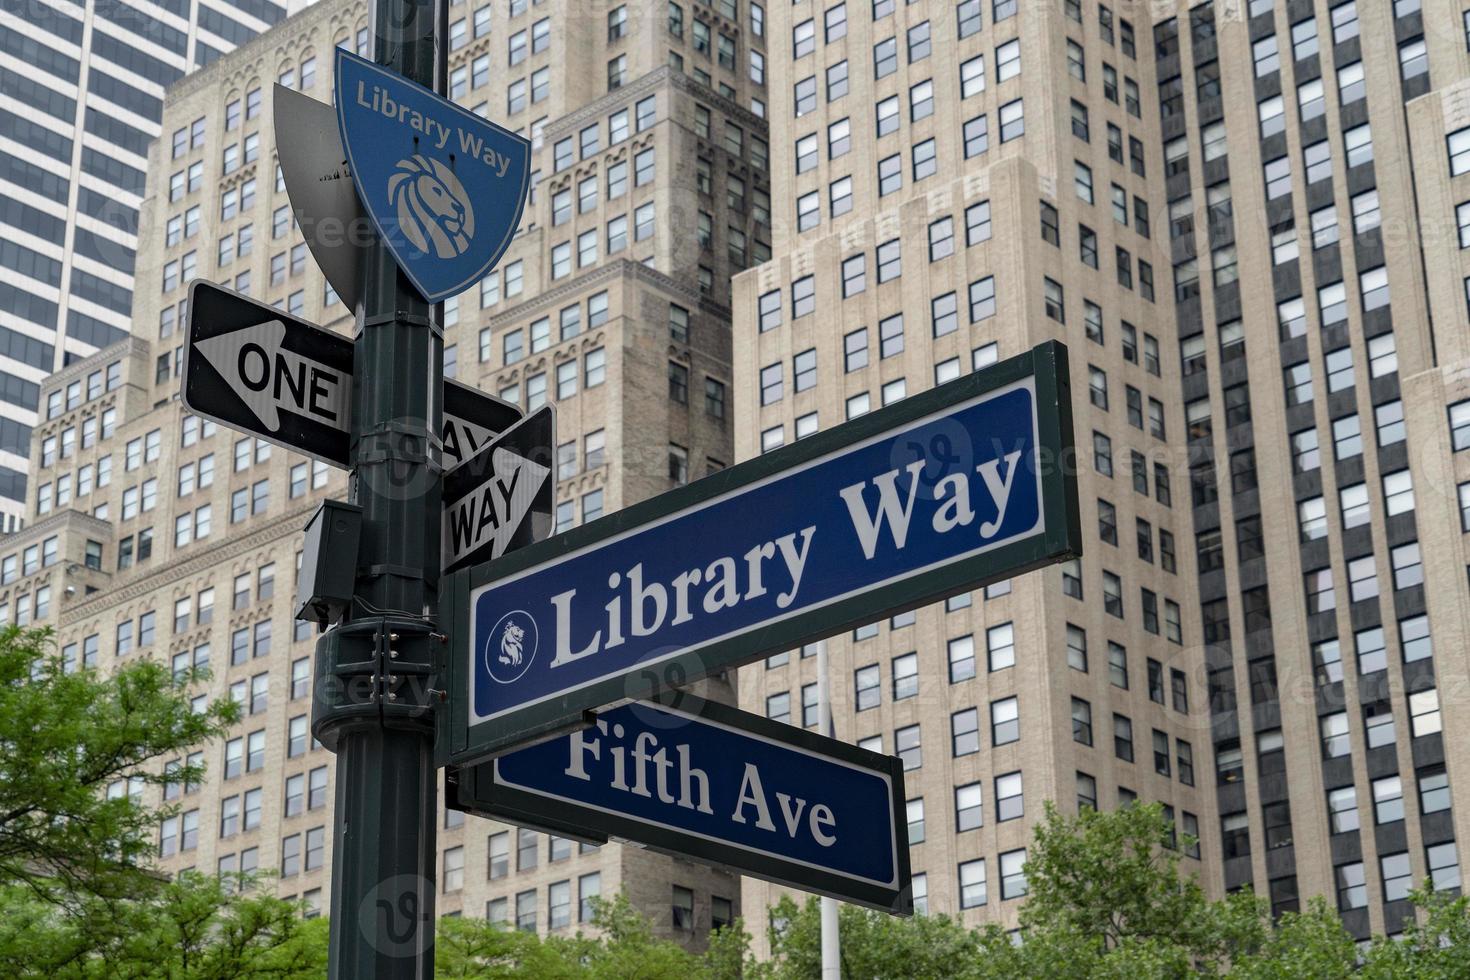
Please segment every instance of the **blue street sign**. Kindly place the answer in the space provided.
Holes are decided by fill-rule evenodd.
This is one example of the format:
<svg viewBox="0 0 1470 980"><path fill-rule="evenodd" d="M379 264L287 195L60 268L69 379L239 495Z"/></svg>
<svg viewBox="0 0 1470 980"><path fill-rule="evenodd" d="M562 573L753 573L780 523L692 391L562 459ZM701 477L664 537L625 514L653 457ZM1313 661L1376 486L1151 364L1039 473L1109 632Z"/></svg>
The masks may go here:
<svg viewBox="0 0 1470 980"><path fill-rule="evenodd" d="M481 279L501 257L518 227L529 186L531 147L527 140L476 115L391 70L339 48L336 52L336 101L338 126L356 191L378 231L409 280L432 303L451 298Z"/></svg>
<svg viewBox="0 0 1470 980"><path fill-rule="evenodd" d="M577 725L583 711L670 687L906 609L1080 553L1065 346L1053 342L984 370L447 579L446 602L456 648L446 762L470 763Z"/></svg>
<svg viewBox="0 0 1470 980"><path fill-rule="evenodd" d="M640 701L599 713L595 724L583 731L500 756L490 763L450 773L449 805L483 816L598 843L617 836L669 853L890 912L910 914L912 903L902 761L720 704L676 693L663 705Z"/></svg>

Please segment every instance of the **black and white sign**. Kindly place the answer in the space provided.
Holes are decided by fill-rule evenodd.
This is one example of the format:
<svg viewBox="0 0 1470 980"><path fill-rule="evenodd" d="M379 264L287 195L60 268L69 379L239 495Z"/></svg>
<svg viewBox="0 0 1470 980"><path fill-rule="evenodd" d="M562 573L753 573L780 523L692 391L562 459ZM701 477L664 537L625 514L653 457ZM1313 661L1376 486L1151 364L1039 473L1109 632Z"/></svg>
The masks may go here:
<svg viewBox="0 0 1470 980"><path fill-rule="evenodd" d="M546 405L494 439L477 454L445 477L443 491L442 557L445 572L496 558L511 550L544 539L551 531L555 486L553 478L554 420L552 408Z"/></svg>
<svg viewBox="0 0 1470 980"><path fill-rule="evenodd" d="M191 283L183 387L184 404L195 414L340 467L349 467L354 344L352 339L321 328L238 293L201 279ZM452 471L523 417L518 407L456 382L446 380L442 433L445 471Z"/></svg>
<svg viewBox="0 0 1470 980"><path fill-rule="evenodd" d="M445 473L451 472L476 455L498 435L508 431L525 417L519 407L476 389L447 379L444 386L443 426L442 430Z"/></svg>
<svg viewBox="0 0 1470 980"><path fill-rule="evenodd" d="M279 310L203 280L191 283L183 387L183 402L194 413L324 461L346 467L351 424L353 341L316 327Z"/></svg>

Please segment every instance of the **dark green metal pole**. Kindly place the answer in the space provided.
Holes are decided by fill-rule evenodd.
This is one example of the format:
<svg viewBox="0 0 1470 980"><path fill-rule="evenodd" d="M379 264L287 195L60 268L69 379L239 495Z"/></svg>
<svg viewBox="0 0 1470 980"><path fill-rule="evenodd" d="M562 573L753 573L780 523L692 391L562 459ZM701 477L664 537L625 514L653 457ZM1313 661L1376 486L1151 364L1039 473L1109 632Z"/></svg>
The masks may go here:
<svg viewBox="0 0 1470 980"><path fill-rule="evenodd" d="M441 507L438 437L441 427L443 341L438 313L408 284L384 243L375 240L366 257L354 363L352 500L364 509L354 602L345 622L319 640L313 731L337 755L329 976L335 980L424 980L433 976L437 787L433 749L437 675L444 647L433 618L437 614ZM376 61L442 94L445 90L445 0L373 0L371 17Z"/></svg>

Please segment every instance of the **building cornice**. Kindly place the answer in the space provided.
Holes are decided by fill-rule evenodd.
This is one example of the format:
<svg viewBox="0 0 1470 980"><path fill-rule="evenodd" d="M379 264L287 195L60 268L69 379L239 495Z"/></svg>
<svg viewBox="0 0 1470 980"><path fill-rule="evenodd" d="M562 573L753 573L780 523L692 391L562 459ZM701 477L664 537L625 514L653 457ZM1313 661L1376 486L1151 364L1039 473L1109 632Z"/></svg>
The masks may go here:
<svg viewBox="0 0 1470 980"><path fill-rule="evenodd" d="M236 534L216 544L208 546L185 558L172 560L154 570L69 607L63 611L58 626L64 628L95 616L112 607L126 604L178 582L227 565L241 555L277 542L304 529L307 518L317 505L316 501L304 506L298 507L266 522L245 534Z"/></svg>
<svg viewBox="0 0 1470 980"><path fill-rule="evenodd" d="M546 291L518 305L495 314L486 321L495 333L528 317L550 312L564 304L569 299L591 288L621 279L638 280L678 296L704 312L728 320L732 314L729 308L715 302L682 282L630 259L622 258L607 263L592 271Z"/></svg>
<svg viewBox="0 0 1470 980"><path fill-rule="evenodd" d="M151 350L151 343L138 335L129 335L128 337L108 347L102 349L82 360L75 362L48 376L42 384L42 388L48 391L60 387L73 380L85 377L88 373L116 359L140 355L146 360Z"/></svg>
<svg viewBox="0 0 1470 980"><path fill-rule="evenodd" d="M22 529L3 538L3 549L21 548L34 541L38 541L59 532L94 532L96 536L105 540L110 540L114 529L111 523L95 517L85 512L69 508L28 524Z"/></svg>
<svg viewBox="0 0 1470 980"><path fill-rule="evenodd" d="M767 125L766 120L715 91L700 84L685 74L667 65L658 68L582 107L547 124L543 132L546 140L552 143L564 136L575 133L593 120L600 119L622 104L634 102L664 87L670 87L710 105L748 128L758 128L764 131ZM666 112L664 119L671 119Z"/></svg>

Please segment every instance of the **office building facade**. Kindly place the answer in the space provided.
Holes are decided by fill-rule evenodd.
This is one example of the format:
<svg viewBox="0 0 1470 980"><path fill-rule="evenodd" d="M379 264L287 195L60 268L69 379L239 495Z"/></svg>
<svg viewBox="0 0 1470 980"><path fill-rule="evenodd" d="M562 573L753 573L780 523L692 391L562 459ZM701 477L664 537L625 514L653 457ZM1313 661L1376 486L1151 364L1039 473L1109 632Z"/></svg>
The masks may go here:
<svg viewBox="0 0 1470 980"><path fill-rule="evenodd" d="M1064 812L1157 799L1197 843L1182 862L1214 895L1249 886L1281 912L1319 894L1336 903L1354 936L1401 931L1413 883L1457 889L1470 774L1446 754L1442 735L1465 710L1466 554L1470 427L1464 366L1470 117L1466 16L1458 4L1430 0L1153 3L850 0L774 6L770 26L773 259L735 280L736 458L749 458L1056 337L1068 343L1084 546L1082 558L828 640L836 734L904 757L917 905L1014 927L1031 828L1050 799ZM741 669L741 706L800 724L815 724L816 659L808 648ZM778 890L747 881L745 907L765 907Z"/></svg>
<svg viewBox="0 0 1470 980"><path fill-rule="evenodd" d="M346 334L354 319L309 259L276 163L271 94L277 82L330 103L335 46L370 55L366 3L324 1L168 88L162 109L162 129L190 134L181 153L161 139L148 159L132 312L134 335L61 370L43 383L29 526L14 539L0 610L24 622L56 624L67 663L107 666L145 655L212 670L194 697L240 699L245 715L224 743L203 749L210 775L198 786L170 785L162 795L181 809L160 828L160 864L167 869L274 870L277 890L324 909L331 857L334 757L314 745L309 730L314 633L291 617L302 527L321 499L346 497L345 473L193 416L178 401L188 282L204 277ZM667 4L630 3L593 11L573 2L462 2L450 5L451 97L533 140L533 190L518 235L498 267L476 288L445 304L445 373L528 408L556 406L557 527L573 526L728 465L732 456L728 290L734 272L770 254L762 86L751 79L763 45L743 6L673 14ZM598 847L441 811L438 869L439 913L485 916L543 932L586 928L593 896L625 891L665 935L698 947L709 930L739 913L739 880L728 873L616 843Z"/></svg>
<svg viewBox="0 0 1470 980"><path fill-rule="evenodd" d="M187 152L194 137L187 129L163 134L161 117L166 86L265 31L301 4L266 0L124 0L102 4L12 0L0 6L0 236L6 240L0 263L6 273L0 291L0 523L11 532L24 517L27 498L26 470L31 428L37 420L38 386L48 374L117 342L129 333L139 221L150 142L160 136Z"/></svg>

